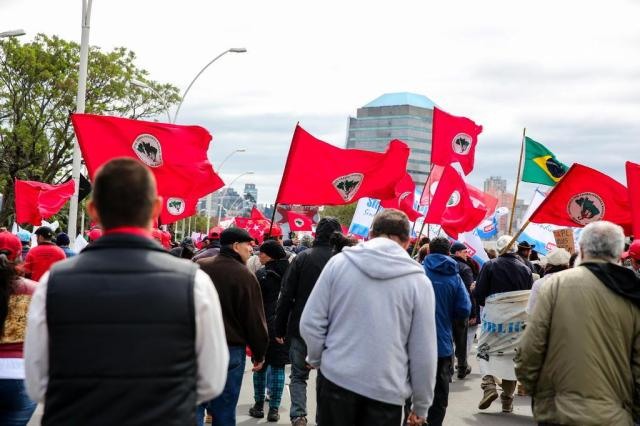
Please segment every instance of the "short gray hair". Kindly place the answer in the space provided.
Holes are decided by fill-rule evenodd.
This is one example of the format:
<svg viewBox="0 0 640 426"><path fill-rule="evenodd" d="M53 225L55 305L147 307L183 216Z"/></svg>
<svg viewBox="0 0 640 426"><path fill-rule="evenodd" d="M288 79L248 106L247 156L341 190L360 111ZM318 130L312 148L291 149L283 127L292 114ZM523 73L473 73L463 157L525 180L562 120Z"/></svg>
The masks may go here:
<svg viewBox="0 0 640 426"><path fill-rule="evenodd" d="M624 242L625 236L622 228L616 224L606 221L596 221L585 226L579 237L579 245L581 252L583 261L589 259L599 259L611 262L618 262L624 249Z"/></svg>

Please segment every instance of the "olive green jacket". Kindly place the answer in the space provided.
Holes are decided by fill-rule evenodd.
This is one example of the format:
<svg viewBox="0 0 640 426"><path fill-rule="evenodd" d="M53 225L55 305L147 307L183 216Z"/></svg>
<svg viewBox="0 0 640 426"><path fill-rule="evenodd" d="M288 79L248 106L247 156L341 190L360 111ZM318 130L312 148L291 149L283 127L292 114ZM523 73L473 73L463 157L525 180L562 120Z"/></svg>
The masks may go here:
<svg viewBox="0 0 640 426"><path fill-rule="evenodd" d="M640 309L628 300L611 291L585 267L581 266L554 274L543 284L519 345L516 361L516 372L518 379L533 398L533 411L536 422L550 422L565 425L600 425L633 426L633 418L640 419Z"/></svg>

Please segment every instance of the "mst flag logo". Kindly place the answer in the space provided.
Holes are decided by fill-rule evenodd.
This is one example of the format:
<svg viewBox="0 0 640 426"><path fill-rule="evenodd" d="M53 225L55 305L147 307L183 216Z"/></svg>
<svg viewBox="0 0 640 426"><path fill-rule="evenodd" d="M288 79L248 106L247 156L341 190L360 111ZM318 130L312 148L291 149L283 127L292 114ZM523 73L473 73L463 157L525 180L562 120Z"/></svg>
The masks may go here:
<svg viewBox="0 0 640 426"><path fill-rule="evenodd" d="M585 225L603 218L605 211L605 204L600 196L591 192L584 192L573 196L570 200L567 206L567 211L572 220L581 225Z"/></svg>
<svg viewBox="0 0 640 426"><path fill-rule="evenodd" d="M133 150L141 161L150 167L159 167L163 165L161 145L155 136L148 134L142 134L135 138L133 145Z"/></svg>
<svg viewBox="0 0 640 426"><path fill-rule="evenodd" d="M459 133L455 135L452 141L452 148L455 153L463 155L467 155L470 151L471 143L472 145L473 140L471 136L465 133Z"/></svg>
<svg viewBox="0 0 640 426"><path fill-rule="evenodd" d="M171 214L175 216L179 216L185 211L186 205L185 201L180 198L172 197L168 198L166 206L167 206L167 211Z"/></svg>
<svg viewBox="0 0 640 426"><path fill-rule="evenodd" d="M455 190L451 195L448 201L446 206L449 207L453 207L457 206L460 202L461 200L461 196L459 191Z"/></svg>
<svg viewBox="0 0 640 426"><path fill-rule="evenodd" d="M357 192L361 185L363 180L364 175L360 173L353 173L348 175L342 176L334 180L332 183L334 187L338 192L344 200L346 202L351 201Z"/></svg>
<svg viewBox="0 0 640 426"><path fill-rule="evenodd" d="M299 218L295 218L294 221L295 226L300 228L300 227L304 226L305 223L303 219Z"/></svg>

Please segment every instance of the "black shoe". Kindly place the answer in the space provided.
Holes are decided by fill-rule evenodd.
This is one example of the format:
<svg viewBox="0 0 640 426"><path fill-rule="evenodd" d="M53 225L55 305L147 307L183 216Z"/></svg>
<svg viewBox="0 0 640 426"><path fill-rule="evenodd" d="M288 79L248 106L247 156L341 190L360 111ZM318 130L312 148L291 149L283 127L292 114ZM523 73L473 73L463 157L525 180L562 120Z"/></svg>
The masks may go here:
<svg viewBox="0 0 640 426"><path fill-rule="evenodd" d="M264 416L263 402L256 402L253 407L249 409L249 414L251 417L258 418L263 418Z"/></svg>
<svg viewBox="0 0 640 426"><path fill-rule="evenodd" d="M464 366L460 367L459 365L458 369L457 378L459 379L463 379L468 375L470 374L472 370L470 366Z"/></svg>
<svg viewBox="0 0 640 426"><path fill-rule="evenodd" d="M267 419L268 422L278 422L280 418L277 408L269 408Z"/></svg>

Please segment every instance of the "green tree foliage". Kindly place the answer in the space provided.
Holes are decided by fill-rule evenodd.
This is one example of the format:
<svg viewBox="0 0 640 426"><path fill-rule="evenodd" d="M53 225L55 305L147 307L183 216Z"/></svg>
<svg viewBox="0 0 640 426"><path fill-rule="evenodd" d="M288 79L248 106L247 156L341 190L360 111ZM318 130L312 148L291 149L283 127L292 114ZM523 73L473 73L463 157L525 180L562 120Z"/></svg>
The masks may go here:
<svg viewBox="0 0 640 426"><path fill-rule="evenodd" d="M70 116L75 110L79 61L79 44L39 33L32 42L21 44L17 38L10 38L0 41L0 191L5 195L3 208L0 214L0 223L5 223L14 210L13 183L15 178L41 181L49 183L59 183L69 179L71 171L74 134ZM166 108L180 101L178 89L170 84L163 84L149 80L147 71L136 66L134 53L125 48L116 48L108 52L103 52L97 47L90 47L85 111L89 113L120 116L129 118L142 119L164 115ZM153 90L137 87L130 84L132 79L144 80Z"/></svg>
<svg viewBox="0 0 640 426"><path fill-rule="evenodd" d="M346 205L334 206L326 206L322 212L320 213L321 217L326 217L328 216L337 218L340 223L348 227L351 223L354 214L357 206L357 203L358 202Z"/></svg>

